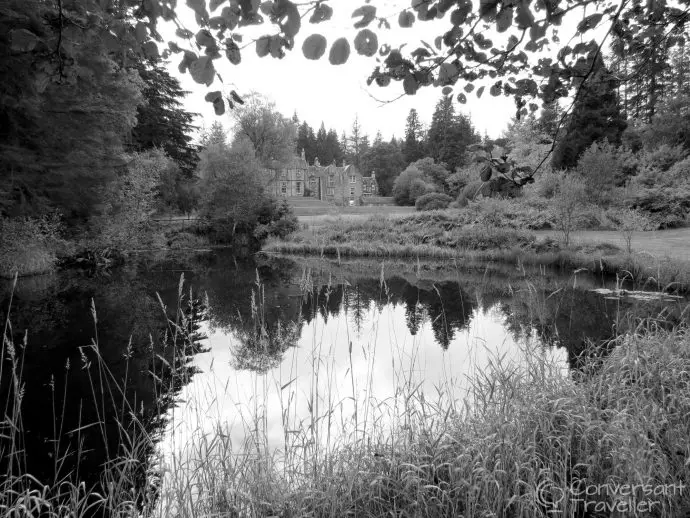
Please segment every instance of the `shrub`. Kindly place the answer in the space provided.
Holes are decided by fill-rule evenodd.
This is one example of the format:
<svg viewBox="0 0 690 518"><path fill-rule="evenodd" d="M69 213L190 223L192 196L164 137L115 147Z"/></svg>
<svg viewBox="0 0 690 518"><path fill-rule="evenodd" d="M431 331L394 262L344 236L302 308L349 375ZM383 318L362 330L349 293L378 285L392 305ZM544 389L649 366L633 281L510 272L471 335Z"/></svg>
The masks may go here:
<svg viewBox="0 0 690 518"><path fill-rule="evenodd" d="M206 238L185 230L173 234L168 240L167 245L172 249L195 249L207 247L210 244Z"/></svg>
<svg viewBox="0 0 690 518"><path fill-rule="evenodd" d="M617 156L616 148L606 141L598 143L594 143L588 148L583 153L578 161L577 167L577 171L585 181L586 190L589 199L596 203L605 204L610 201L611 188L618 183L622 181L622 169Z"/></svg>
<svg viewBox="0 0 690 518"><path fill-rule="evenodd" d="M651 223L649 219L641 210L629 209L622 209L613 214L612 217L617 228L621 233L625 241L628 253L632 252L631 242L633 232L638 231L646 230L650 227Z"/></svg>
<svg viewBox="0 0 690 518"><path fill-rule="evenodd" d="M632 202L632 206L641 210L647 214L651 222L652 228L660 229L681 227L685 225L690 211L690 188L681 186L677 188L664 187L643 189L636 194Z"/></svg>
<svg viewBox="0 0 690 518"><path fill-rule="evenodd" d="M270 236L275 236L280 238L284 238L291 233L299 229L299 223L291 208L285 200L278 201L274 199L269 199L260 207L258 215L258 223L253 233L254 237L261 242Z"/></svg>
<svg viewBox="0 0 690 518"><path fill-rule="evenodd" d="M50 272L54 269L57 258L57 251L66 244L60 236L62 229L60 217L56 212L39 218L0 219L0 277L12 277L16 274L23 276Z"/></svg>
<svg viewBox="0 0 690 518"><path fill-rule="evenodd" d="M396 179L393 188L393 197L397 205L414 205L417 198L435 190L433 185L428 177L419 169L414 164L410 164Z"/></svg>
<svg viewBox="0 0 690 518"><path fill-rule="evenodd" d="M539 197L548 199L553 198L557 193L561 176L565 173L562 172L546 171L535 177L535 183L525 188L528 195L533 193Z"/></svg>
<svg viewBox="0 0 690 518"><path fill-rule="evenodd" d="M447 209L452 200L451 196L441 193L428 193L416 199L415 206L416 210L421 211L444 209Z"/></svg>
<svg viewBox="0 0 690 518"><path fill-rule="evenodd" d="M583 179L571 174L563 176L559 185L559 190L557 195L554 199L554 214L558 230L562 232L564 240L564 245L567 247L570 243L570 233L579 226L578 217L586 198L586 190L583 184Z"/></svg>

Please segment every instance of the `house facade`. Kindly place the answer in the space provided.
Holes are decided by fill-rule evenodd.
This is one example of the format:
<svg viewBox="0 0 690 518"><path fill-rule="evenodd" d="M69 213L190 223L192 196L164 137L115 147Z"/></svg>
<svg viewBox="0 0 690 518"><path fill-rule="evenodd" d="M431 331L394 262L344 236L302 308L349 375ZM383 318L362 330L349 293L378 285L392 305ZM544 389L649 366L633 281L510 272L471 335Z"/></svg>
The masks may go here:
<svg viewBox="0 0 690 518"><path fill-rule="evenodd" d="M360 205L366 201L366 196L378 196L378 187L374 172L370 176L364 177L355 166L345 164L340 167L333 164L326 166L321 166L316 158L315 165L309 165L303 153L301 157L294 157L292 161L273 170L272 179L268 186L269 191L277 197L292 197L307 196L338 205Z"/></svg>

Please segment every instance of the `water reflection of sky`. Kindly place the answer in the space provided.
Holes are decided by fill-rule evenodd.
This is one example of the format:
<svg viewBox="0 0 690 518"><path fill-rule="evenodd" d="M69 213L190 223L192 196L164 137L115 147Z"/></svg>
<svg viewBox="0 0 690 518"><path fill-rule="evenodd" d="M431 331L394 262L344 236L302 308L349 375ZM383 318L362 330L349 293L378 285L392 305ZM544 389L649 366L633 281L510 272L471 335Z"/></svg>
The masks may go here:
<svg viewBox="0 0 690 518"><path fill-rule="evenodd" d="M194 454L188 446L200 443L198 433L215 434L220 430L229 436L235 453L258 446L245 442L255 434L267 440L259 446L269 451L283 450L287 441L307 438L323 445L337 446L344 435L351 439L366 430L370 433L399 423L393 422L404 418L406 399L410 394L431 404L440 399L462 403L477 372L486 372L490 362L523 363L527 348L558 363L566 373L568 368L567 352L561 348L537 347L527 337L517 340L506 325L506 315L495 306L488 309L475 308L468 326L456 334L447 350L438 346L429 320L423 323L413 336L405 323L405 308L401 305L386 304L380 309L371 303L358 333L353 327L350 316L343 310L325 320L320 314L303 326L298 346L288 349L279 365L264 374L233 368L233 350L237 345L237 337L230 332L207 329L209 352L197 355L194 361L201 371L181 392L180 403L176 409L162 449L167 457L173 451L183 457Z"/></svg>

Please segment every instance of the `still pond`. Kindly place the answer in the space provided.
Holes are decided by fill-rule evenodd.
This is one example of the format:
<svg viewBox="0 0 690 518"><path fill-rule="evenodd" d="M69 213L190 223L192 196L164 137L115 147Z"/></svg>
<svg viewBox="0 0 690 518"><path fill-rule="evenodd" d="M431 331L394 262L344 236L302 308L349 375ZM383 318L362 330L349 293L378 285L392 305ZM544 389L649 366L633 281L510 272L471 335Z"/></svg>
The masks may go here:
<svg viewBox="0 0 690 518"><path fill-rule="evenodd" d="M130 422L137 419L156 440L155 451L142 451L141 481L170 462L198 455L204 436L222 435L234 450L290 454L292 442L309 442L335 448L345 440L390 427L404 427L406 396L462 402L476 379L498 362L524 363L530 355L545 356L562 367L563 375L580 366L582 352L588 343L602 343L652 317L658 325L686 318L687 299L655 294L620 294L621 282L580 272L520 268L513 265L400 262L340 262L317 258L256 257L242 260L222 251L211 254L157 258L144 257L108 274L78 271L20 279L13 291L11 282L0 283L0 306L12 325L6 331L15 345L3 345L0 373L0 402L6 415L11 415L17 386L21 387L21 433L12 433L6 419L0 432L1 473L19 469L47 482L76 477L88 486L97 484L104 464L132 443ZM9 437L21 441L21 460L11 459L7 452L18 450Z"/></svg>

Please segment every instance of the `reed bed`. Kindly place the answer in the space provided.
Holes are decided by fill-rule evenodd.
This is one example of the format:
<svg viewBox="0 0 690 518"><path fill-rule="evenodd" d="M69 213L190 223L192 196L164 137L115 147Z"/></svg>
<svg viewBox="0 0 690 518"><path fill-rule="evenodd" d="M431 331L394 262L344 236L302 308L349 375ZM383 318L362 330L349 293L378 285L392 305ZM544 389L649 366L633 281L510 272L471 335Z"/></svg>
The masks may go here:
<svg viewBox="0 0 690 518"><path fill-rule="evenodd" d="M189 517L405 516L526 517L607 515L636 516L674 517L690 510L690 491L685 486L690 473L690 335L684 326L666 331L649 320L604 347L613 352L603 355L593 345L583 370L569 373L541 349L525 346L519 362L494 354L487 367L471 379L462 395L451 382L425 392L402 364L393 399L379 400L371 393L363 400L354 393L337 400L329 388L328 346L318 335L311 338L313 388L308 419L296 420L291 384L256 374L256 394L265 394L268 384L279 383L284 448L270 448L266 406L274 403L258 396L251 407L238 410L242 441L237 441L225 418L219 416L212 429L200 427L191 431L186 442L164 449L158 443L183 415L172 403L189 379L175 370L189 365L195 338L188 314L180 309L167 323L166 341L174 348L165 363L177 369L152 368L152 376L173 381L160 383L160 410L165 426L156 428L138 418L136 408L117 409L122 423L121 448L108 460L100 485L86 488L72 472L48 482L22 472L22 388L21 344L13 343L10 322L6 319L2 353L5 367L0 373L14 388L2 425L11 468L0 481L0 516L166 516ZM95 340L81 368L93 371L93 397L104 393L108 372ZM258 340L264 337L261 286L259 279L252 308ZM182 282L178 295L184 307ZM367 380L378 374L368 369ZM56 449L56 460L65 454ZM387 290L382 278L382 297Z"/></svg>

